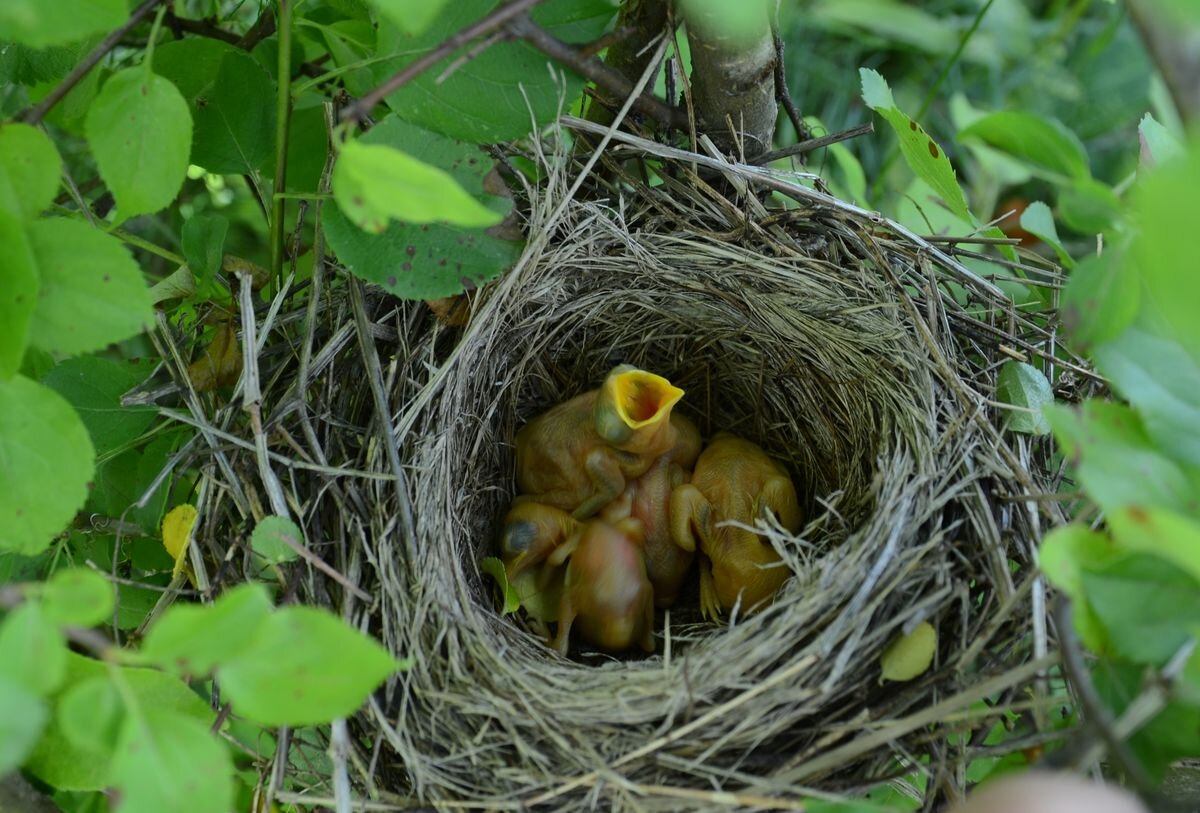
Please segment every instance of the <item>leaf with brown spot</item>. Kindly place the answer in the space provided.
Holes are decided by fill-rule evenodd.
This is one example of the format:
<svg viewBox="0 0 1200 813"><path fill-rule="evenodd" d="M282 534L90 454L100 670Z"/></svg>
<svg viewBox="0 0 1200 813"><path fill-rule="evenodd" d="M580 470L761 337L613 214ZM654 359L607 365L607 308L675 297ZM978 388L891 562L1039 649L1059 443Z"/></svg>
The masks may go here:
<svg viewBox="0 0 1200 813"><path fill-rule="evenodd" d="M218 327L214 336L199 358L188 366L188 376L197 392L204 392L235 385L240 376L243 365L243 359L235 332L228 322Z"/></svg>

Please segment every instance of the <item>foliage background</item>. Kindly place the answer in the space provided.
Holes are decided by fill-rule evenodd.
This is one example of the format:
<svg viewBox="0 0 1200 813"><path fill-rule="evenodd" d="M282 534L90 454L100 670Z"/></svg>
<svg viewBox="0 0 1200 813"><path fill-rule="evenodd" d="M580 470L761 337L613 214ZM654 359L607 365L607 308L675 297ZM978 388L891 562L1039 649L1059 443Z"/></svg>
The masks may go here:
<svg viewBox="0 0 1200 813"><path fill-rule="evenodd" d="M280 725L294 726L289 788L321 783L334 769L324 750L346 732L340 721L399 663L367 638L320 612L284 605L289 567L309 541L278 506L255 512L244 542L260 561L262 586L235 589L205 608L162 598L197 599L205 587L187 582L196 433L161 409L160 398L229 399L241 370L236 300L243 276L267 292L310 276L314 244L324 239L350 272L407 299L442 297L489 282L511 264L521 245L503 225L511 203L486 179L492 162L479 145L519 138L558 114L560 97L577 110L583 78L545 70L545 58L525 41L499 41L440 80L440 66L388 97L365 135L339 123L327 105L361 97L422 53L493 10L494 2L178 0L162 3L8 0L0 12L0 332L0 701L0 774L19 768L65 810L106 810L120 789L120 810L247 808L263 789ZM1200 602L1200 337L1195 229L1200 157L1130 15L1140 4L1083 0L817 0L783 7L790 91L816 134L874 120L876 133L819 152L811 161L841 197L887 213L921 234L963 234L1017 209L1001 228L1066 272L1066 282L1013 276L996 250L971 262L1076 349L1090 352L1113 397L1079 403L1074 375L1046 358L1004 369L996 398L1015 407L1010 425L1071 472L1061 495L1078 522L1049 532L1041 554L1046 577L1072 601L1058 616L1071 687L1061 686L1064 707L1111 740L1110 765L1147 795L1180 757L1200 756L1200 661L1193 654ZM615 8L604 0L547 0L532 15L546 31L570 43L592 42L611 25ZM208 346L183 382L164 379L153 332L168 328ZM956 207L954 179L905 150L903 116L915 119L951 159L964 195ZM52 108L38 107L91 52L139 10L142 14ZM979 760L969 778L1023 768L1030 759ZM1176 25L1200 25L1189 3L1163 3L1153 14L1178 14ZM892 809L913 806L901 782L872 799ZM789 145L799 136L782 116L776 144ZM355 680L334 686L334 667ZM988 743L1011 736L999 726Z"/></svg>

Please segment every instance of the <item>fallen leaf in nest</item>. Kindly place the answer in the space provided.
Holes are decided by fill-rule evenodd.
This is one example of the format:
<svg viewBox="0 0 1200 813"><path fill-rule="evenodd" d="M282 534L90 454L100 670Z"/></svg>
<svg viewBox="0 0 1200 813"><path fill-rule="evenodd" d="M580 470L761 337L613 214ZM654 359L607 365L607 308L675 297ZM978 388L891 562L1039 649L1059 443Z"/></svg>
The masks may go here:
<svg viewBox="0 0 1200 813"><path fill-rule="evenodd" d="M253 290L258 290L265 286L270 280L270 272L265 268L247 260L230 254L225 254L223 258L222 269L226 273L235 275L246 274L251 277Z"/></svg>
<svg viewBox="0 0 1200 813"><path fill-rule="evenodd" d="M235 332L228 322L218 327L213 339L205 349L201 357L188 366L188 375L195 389L200 393L236 384L242 370L243 360Z"/></svg>
<svg viewBox="0 0 1200 813"><path fill-rule="evenodd" d="M896 639L890 644L881 657L882 676L883 680L900 681L912 680L927 671L932 663L936 651L938 638L936 629L926 620L918 625L911 632Z"/></svg>

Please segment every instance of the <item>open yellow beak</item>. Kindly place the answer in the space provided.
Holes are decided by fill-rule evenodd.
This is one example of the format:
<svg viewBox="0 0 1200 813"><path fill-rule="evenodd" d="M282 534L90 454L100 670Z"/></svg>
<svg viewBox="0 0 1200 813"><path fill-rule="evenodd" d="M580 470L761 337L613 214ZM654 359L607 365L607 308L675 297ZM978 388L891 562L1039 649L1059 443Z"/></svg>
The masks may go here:
<svg viewBox="0 0 1200 813"><path fill-rule="evenodd" d="M665 378L642 370L629 370L610 377L605 387L611 387L612 401L621 420L632 429L636 430L662 421L684 394L683 390L673 385Z"/></svg>

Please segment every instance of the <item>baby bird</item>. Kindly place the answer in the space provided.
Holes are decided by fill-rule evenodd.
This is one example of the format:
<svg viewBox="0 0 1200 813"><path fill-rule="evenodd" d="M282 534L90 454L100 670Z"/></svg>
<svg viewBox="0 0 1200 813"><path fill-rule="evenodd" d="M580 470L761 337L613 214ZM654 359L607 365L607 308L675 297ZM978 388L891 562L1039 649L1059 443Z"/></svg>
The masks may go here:
<svg viewBox="0 0 1200 813"><path fill-rule="evenodd" d="M522 502L514 505L503 520L500 541L500 551L509 582L513 583L529 568L541 564L577 531L580 525L571 515L560 509L534 502Z"/></svg>
<svg viewBox="0 0 1200 813"><path fill-rule="evenodd" d="M644 555L647 574L654 590L655 603L659 608L673 605L694 556L695 546L691 537L677 541L671 534L670 521L670 506L673 490L687 481L687 473L669 454L656 461L649 471L630 483L620 497L601 510L599 517L607 522L614 523L630 516L640 522L644 532Z"/></svg>
<svg viewBox="0 0 1200 813"><path fill-rule="evenodd" d="M678 431L670 418L672 409L684 393L662 377L622 364L609 373L602 387L552 408L523 427L516 436L518 502L534 501L570 512L576 519L587 519L622 493L628 481L643 474L653 462L676 445Z"/></svg>
<svg viewBox="0 0 1200 813"><path fill-rule="evenodd" d="M700 455L690 483L674 488L670 508L671 535L680 547L698 544L701 552L700 574L701 610L706 618L716 619L723 609L732 608L740 599L742 608L751 609L774 595L790 575L772 546L753 531L719 524L730 520L751 528L764 510L774 511L784 529L795 533L803 522L795 489L785 470L754 443L720 432Z"/></svg>
<svg viewBox="0 0 1200 813"><path fill-rule="evenodd" d="M637 520L625 519L614 525L597 520L588 521L567 543L555 550L547 562L553 568L569 558L559 610L559 624L554 645L561 654L567 654L571 629L576 629L584 640L610 651L621 651L636 643L647 653L654 651L653 630L654 600L653 589L647 576L641 548L642 531Z"/></svg>

